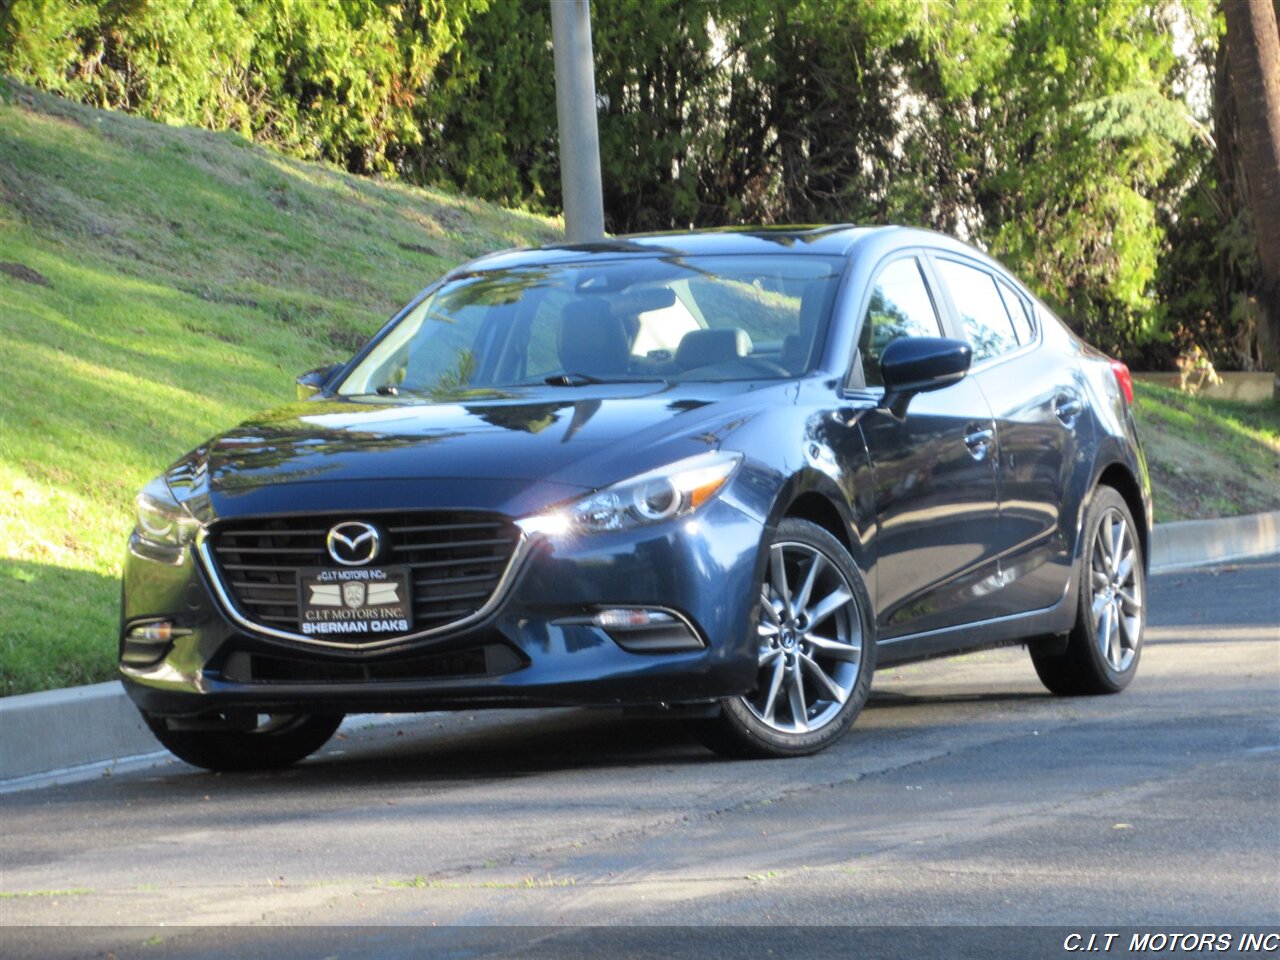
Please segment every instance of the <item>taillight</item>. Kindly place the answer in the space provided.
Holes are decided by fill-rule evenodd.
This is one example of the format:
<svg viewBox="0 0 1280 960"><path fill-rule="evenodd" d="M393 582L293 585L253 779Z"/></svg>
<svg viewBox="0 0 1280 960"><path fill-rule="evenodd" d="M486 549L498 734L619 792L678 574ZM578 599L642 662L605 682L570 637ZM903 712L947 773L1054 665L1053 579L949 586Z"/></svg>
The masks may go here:
<svg viewBox="0 0 1280 960"><path fill-rule="evenodd" d="M1110 367L1128 404L1132 405L1134 398L1134 391L1132 377L1129 368L1123 362L1116 360L1110 360Z"/></svg>

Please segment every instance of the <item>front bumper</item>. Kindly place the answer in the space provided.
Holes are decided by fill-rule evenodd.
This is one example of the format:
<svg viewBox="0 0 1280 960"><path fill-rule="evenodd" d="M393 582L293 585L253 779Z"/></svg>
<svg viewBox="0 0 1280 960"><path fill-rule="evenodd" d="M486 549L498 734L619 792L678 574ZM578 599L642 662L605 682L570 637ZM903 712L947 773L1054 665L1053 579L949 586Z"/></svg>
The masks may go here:
<svg viewBox="0 0 1280 960"><path fill-rule="evenodd" d="M130 540L124 569L120 670L128 694L143 709L158 715L191 715L225 709L255 709L261 712L388 712L493 706L670 704L703 702L747 692L756 679L756 652L750 629L755 603L752 592L762 558L763 523L727 498L716 498L693 518L625 532L529 540L498 601L473 620L441 633L375 649L340 649L267 635L238 619L191 548L159 553L135 537ZM649 607L670 610L704 642L702 650L674 653L629 652L589 618L603 607ZM148 644L127 639L132 627L160 620L173 623L173 638Z"/></svg>

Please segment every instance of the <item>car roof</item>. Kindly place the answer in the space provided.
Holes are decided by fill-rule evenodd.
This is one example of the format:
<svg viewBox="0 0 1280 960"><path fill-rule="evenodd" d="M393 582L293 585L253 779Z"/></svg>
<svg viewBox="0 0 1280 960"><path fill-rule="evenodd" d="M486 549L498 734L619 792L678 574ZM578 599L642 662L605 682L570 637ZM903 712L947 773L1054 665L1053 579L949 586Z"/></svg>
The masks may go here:
<svg viewBox="0 0 1280 960"><path fill-rule="evenodd" d="M673 256L780 253L790 252L840 256L847 255L856 243L869 234L893 228L846 225L821 226L768 226L720 228L613 236L586 243L556 243L534 248L506 250L483 256L459 268L462 272L471 269L491 269L575 261L594 256L608 258L634 256Z"/></svg>
<svg viewBox="0 0 1280 960"><path fill-rule="evenodd" d="M944 249L990 261L982 252L950 236L929 230L895 225L836 224L817 226L745 226L613 236L586 243L556 243L534 248L505 250L486 255L459 266L452 273L575 262L591 257L608 258L709 255L796 254L848 256L856 250L874 258L898 248L916 246Z"/></svg>

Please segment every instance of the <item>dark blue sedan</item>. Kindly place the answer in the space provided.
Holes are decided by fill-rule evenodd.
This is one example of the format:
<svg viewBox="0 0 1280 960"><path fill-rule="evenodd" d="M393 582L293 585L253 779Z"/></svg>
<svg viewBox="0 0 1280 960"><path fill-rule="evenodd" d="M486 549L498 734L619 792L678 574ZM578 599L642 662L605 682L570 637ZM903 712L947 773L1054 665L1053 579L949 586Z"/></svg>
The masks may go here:
<svg viewBox="0 0 1280 960"><path fill-rule="evenodd" d="M1148 474L1135 432L1129 370L1084 344L1003 267L968 246L929 231L841 226L650 235L492 255L460 267L419 295L347 363L299 377L299 402L245 423L190 452L141 492L125 570L119 669L156 737L182 759L213 770L290 764L322 746L347 712L547 705L651 706L689 719L713 748L734 755L786 757L821 750L850 727L867 698L875 667L1009 643L1025 644L1046 687L1065 695L1119 692L1132 680L1141 652L1151 511Z"/></svg>

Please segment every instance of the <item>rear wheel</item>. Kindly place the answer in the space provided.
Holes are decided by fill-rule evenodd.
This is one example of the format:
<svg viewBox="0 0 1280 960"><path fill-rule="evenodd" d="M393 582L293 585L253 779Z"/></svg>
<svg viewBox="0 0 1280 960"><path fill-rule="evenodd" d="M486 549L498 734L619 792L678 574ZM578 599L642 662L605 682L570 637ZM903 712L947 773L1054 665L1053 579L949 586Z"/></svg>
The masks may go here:
<svg viewBox="0 0 1280 960"><path fill-rule="evenodd" d="M171 753L190 764L213 771L244 771L282 768L299 761L317 750L329 740L344 718L342 714L307 715L303 714L259 714L235 712L194 719L158 717L142 711L143 718L155 736Z"/></svg>
<svg viewBox="0 0 1280 960"><path fill-rule="evenodd" d="M824 529L804 520L786 519L778 527L759 594L759 609L755 635L759 671L755 688L745 695L723 700L719 717L700 722L699 731L705 743L717 752L736 757L787 757L814 753L831 744L850 727L869 695L875 653L870 600L860 575L844 547Z"/></svg>
<svg viewBox="0 0 1280 960"><path fill-rule="evenodd" d="M1084 543L1080 558L1078 611L1076 623L1064 648L1054 652L1032 648L1031 655L1037 674L1049 690L1060 695L1088 695L1120 692L1130 683L1136 671L1140 655L1145 622L1145 571L1141 542L1129 507L1117 491L1102 485L1095 489L1085 516Z"/></svg>

